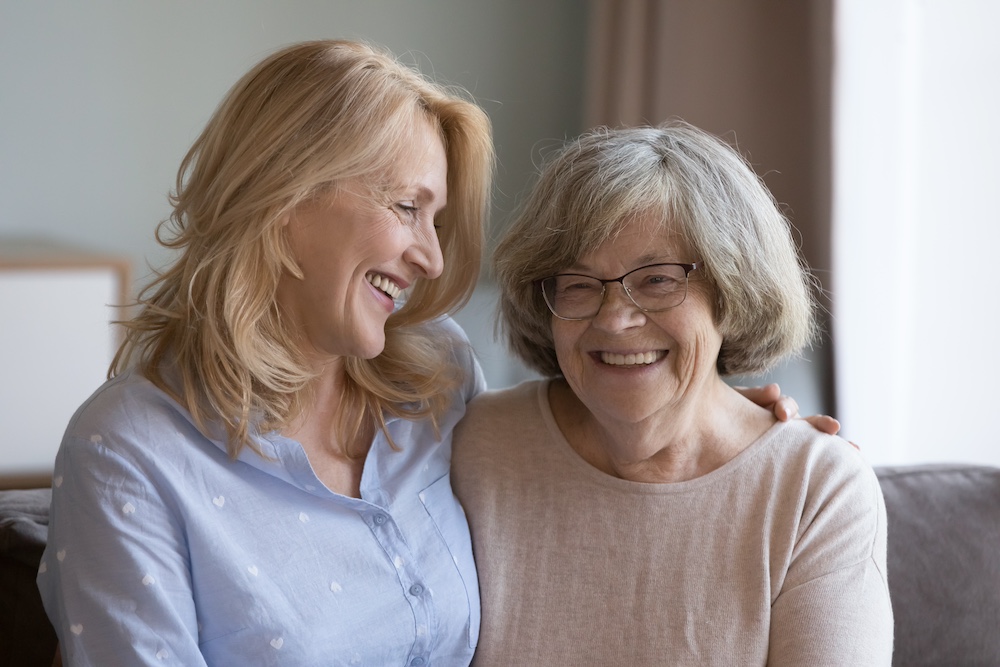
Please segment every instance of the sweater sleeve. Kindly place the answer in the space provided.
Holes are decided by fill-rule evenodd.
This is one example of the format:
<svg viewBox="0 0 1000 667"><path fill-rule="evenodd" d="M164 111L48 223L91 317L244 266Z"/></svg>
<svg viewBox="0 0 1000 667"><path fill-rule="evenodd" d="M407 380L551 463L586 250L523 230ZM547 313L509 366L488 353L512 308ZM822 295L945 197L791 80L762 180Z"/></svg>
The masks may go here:
<svg viewBox="0 0 1000 667"><path fill-rule="evenodd" d="M886 511L875 473L863 467L848 474L823 474L823 470L813 471L819 489L812 489L791 563L781 589L771 608L768 666L772 667L804 665L817 666L887 666L891 664L893 633L892 613L886 576Z"/></svg>

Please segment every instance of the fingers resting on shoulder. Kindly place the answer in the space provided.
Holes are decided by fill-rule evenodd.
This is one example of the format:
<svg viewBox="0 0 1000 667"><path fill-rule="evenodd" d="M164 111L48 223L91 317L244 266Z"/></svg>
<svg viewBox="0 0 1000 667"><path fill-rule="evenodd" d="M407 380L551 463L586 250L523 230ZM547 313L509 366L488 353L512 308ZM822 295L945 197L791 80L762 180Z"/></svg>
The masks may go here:
<svg viewBox="0 0 1000 667"><path fill-rule="evenodd" d="M733 387L747 398L762 407L770 409L779 420L784 421L799 417L799 407L797 403L792 397L781 394L780 387L777 383L754 387ZM819 431L833 435L837 434L840 429L840 422L832 417L825 415L812 415L804 418L804 419Z"/></svg>

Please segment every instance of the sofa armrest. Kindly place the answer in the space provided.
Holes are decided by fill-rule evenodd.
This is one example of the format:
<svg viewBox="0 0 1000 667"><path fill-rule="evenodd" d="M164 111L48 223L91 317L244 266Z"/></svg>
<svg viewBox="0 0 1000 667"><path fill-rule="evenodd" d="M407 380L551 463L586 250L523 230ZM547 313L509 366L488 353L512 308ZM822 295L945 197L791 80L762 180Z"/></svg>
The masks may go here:
<svg viewBox="0 0 1000 667"><path fill-rule="evenodd" d="M53 656L56 652L56 636L43 608L35 581L39 563L47 537L48 514L51 497L51 489L0 490L0 667L48 667L53 664Z"/></svg>

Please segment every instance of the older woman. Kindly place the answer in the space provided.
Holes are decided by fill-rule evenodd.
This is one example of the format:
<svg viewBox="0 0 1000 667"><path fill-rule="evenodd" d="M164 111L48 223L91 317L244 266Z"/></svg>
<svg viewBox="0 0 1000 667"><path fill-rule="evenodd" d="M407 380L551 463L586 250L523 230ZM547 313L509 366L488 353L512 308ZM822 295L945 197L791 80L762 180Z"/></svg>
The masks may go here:
<svg viewBox="0 0 1000 667"><path fill-rule="evenodd" d="M69 425L56 460L49 543L37 580L68 665L464 665L470 660L479 629L479 597L467 526L449 483L451 430L484 382L462 332L445 316L467 300L476 280L493 163L489 121L479 107L369 46L342 40L295 44L264 59L233 87L181 164L165 244L180 251L175 262L147 288L113 367L113 377L80 408Z"/></svg>
<svg viewBox="0 0 1000 667"><path fill-rule="evenodd" d="M801 422L782 422L729 387L723 376L761 372L806 345L814 331L810 277L799 261L787 224L768 192L739 155L716 138L680 122L654 128L592 131L564 148L549 164L494 256L504 324L512 350L547 379L477 397L456 432L452 481L469 517L483 600L482 630L474 665L889 665L892 645L892 616L885 574L885 513L876 477L851 448Z"/></svg>

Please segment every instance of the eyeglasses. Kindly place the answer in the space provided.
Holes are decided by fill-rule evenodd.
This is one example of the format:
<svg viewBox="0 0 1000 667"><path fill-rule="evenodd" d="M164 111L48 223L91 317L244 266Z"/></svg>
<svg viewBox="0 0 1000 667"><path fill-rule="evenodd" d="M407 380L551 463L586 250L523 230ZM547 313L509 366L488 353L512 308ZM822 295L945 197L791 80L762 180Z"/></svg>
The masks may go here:
<svg viewBox="0 0 1000 667"><path fill-rule="evenodd" d="M643 312L660 312L680 305L686 298L689 273L701 267L701 262L689 263L666 263L647 265L633 270L617 278L604 280L581 274L562 273L539 280L544 299L549 309L555 316L565 320L585 320L597 315L603 303L608 283L620 282L629 299Z"/></svg>

